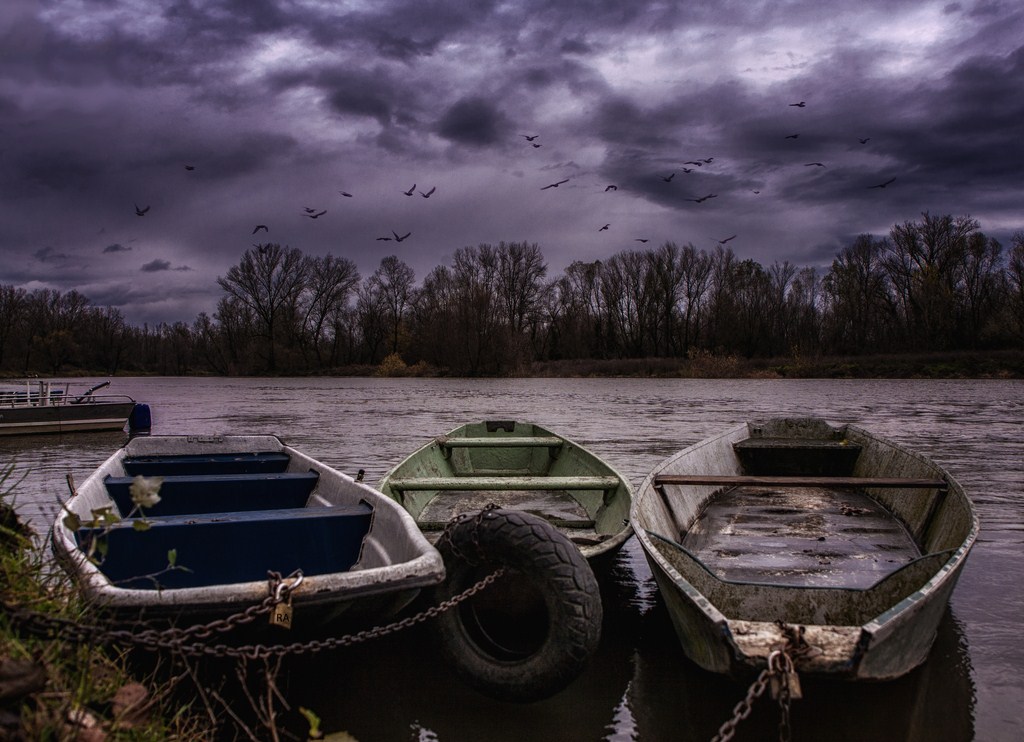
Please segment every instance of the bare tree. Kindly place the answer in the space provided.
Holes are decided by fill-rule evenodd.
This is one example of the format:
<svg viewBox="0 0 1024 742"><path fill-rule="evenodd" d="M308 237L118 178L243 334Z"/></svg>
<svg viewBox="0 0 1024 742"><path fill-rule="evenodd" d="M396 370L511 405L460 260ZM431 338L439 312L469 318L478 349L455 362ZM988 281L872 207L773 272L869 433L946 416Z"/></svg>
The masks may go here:
<svg viewBox="0 0 1024 742"><path fill-rule="evenodd" d="M962 285L961 295L963 334L963 344L977 348L985 339L985 335L991 330L992 334L996 334L995 328L989 328L997 313L1005 279L1001 271L1002 259L1002 245L995 239L986 237L983 233L977 232L968 236L966 248L963 253L963 263L960 269Z"/></svg>
<svg viewBox="0 0 1024 742"><path fill-rule="evenodd" d="M2 368L6 349L13 333L18 324L22 320L27 304L27 292L23 289L17 288L12 285L0 285L0 368Z"/></svg>
<svg viewBox="0 0 1024 742"><path fill-rule="evenodd" d="M347 306L355 289L359 285L360 276L355 264L349 259L328 255L321 257L310 259L309 277L300 301L302 316L302 336L312 344L318 367L323 368L325 363L323 345L333 340L327 334L335 328L334 320Z"/></svg>
<svg viewBox="0 0 1024 742"><path fill-rule="evenodd" d="M900 305L908 333L906 338L919 349L943 349L953 344L962 266L969 236L978 229L979 223L970 217L932 216L924 211L921 222L907 222L892 227L884 264Z"/></svg>
<svg viewBox="0 0 1024 742"><path fill-rule="evenodd" d="M246 251L238 265L231 267L225 277L218 277L217 284L232 297L247 306L255 315L266 343L267 370L273 374L277 369L275 348L277 326L284 315L294 309L307 280L310 262L298 249L283 247L275 243L267 243Z"/></svg>
<svg viewBox="0 0 1024 742"><path fill-rule="evenodd" d="M412 298L415 274L412 268L393 255L382 259L381 264L369 280L375 289L386 312L385 320L388 326L391 353L399 352L400 331Z"/></svg>
<svg viewBox="0 0 1024 742"><path fill-rule="evenodd" d="M1009 302L1017 343L1024 343L1024 231L1019 231L1013 234L1007 269L1007 278Z"/></svg>

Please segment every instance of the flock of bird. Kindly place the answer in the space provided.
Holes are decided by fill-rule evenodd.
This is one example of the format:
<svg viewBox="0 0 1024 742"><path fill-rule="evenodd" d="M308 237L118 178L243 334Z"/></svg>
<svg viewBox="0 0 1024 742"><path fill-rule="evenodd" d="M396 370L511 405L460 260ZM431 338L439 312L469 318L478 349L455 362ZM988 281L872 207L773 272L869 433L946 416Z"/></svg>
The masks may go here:
<svg viewBox="0 0 1024 742"><path fill-rule="evenodd" d="M715 157L685 161L679 168L685 174L693 173L694 169L712 165ZM431 186L427 191L417 190L417 184L413 183L408 189L400 192L409 198L418 193L423 199L428 199L437 192L437 186ZM306 206L301 213L314 221L327 213L327 209ZM390 235L379 236L375 240L402 242L411 236L411 230L400 236L397 231L392 230ZM699 204L719 196L715 193L708 193L702 196L686 198L683 200ZM540 134L520 134L534 148L541 148L542 144L536 140L540 138ZM572 178L568 177L540 187L542 191L553 189L570 182ZM884 189L897 179L893 177L887 180L866 187L870 189ZM150 210L150 204L142 207L135 203L135 214L139 217L145 216ZM674 171L666 175L658 175L664 183L672 183L677 173ZM270 231L266 224L256 224L251 234ZM816 161L805 163L803 167L813 167L826 168L825 163ZM618 184L607 184L604 189L605 193L618 191ZM720 245L724 245L738 236L734 234L726 238L715 241ZM804 101L787 104L791 107L804 108L808 105ZM338 193L344 198L352 198L354 194L339 189ZM596 231L600 232L609 231L611 223L606 223ZM798 139L800 133L785 135L785 139ZM862 146L869 141L870 137L857 139ZM185 170L194 171L197 167L186 163ZM635 238L636 242L647 243L650 238ZM753 190L754 195L759 194L761 190Z"/></svg>
<svg viewBox="0 0 1024 742"><path fill-rule="evenodd" d="M695 173L695 169L714 164L714 156L700 159L683 162L680 168L683 174ZM683 200L699 204L719 196L715 192L697 197L686 198ZM542 186L541 190L548 190L569 182L570 177ZM895 181L894 177L883 182L866 187L870 189L883 189ZM678 173L674 171L666 175L657 176L665 183L672 183ZM534 142L540 135L531 135L521 134L525 139L536 147L542 146ZM811 167L826 168L825 163L818 161L804 163L804 167ZM806 100L787 104L791 107L804 109L807 105ZM717 244L724 245L738 236L734 234L723 239L716 239ZM611 223L605 223L596 231L600 232L609 231ZM605 192L618 190L618 185L610 184L605 187ZM800 133L793 133L783 138L795 140L799 138ZM870 141L870 137L858 138L858 142L863 145ZM634 238L636 242L644 243L648 242L649 238ZM752 190L755 195L760 194L761 190Z"/></svg>

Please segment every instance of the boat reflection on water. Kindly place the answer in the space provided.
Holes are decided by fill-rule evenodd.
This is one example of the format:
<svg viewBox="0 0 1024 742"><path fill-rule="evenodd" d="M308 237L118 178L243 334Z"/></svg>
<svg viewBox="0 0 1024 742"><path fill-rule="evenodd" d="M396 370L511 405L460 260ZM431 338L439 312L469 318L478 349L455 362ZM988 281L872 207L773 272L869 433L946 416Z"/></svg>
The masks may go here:
<svg viewBox="0 0 1024 742"><path fill-rule="evenodd" d="M638 582L633 570L643 558L634 542L599 576L605 608L601 645L583 674L556 697L523 706L491 700L463 684L440 661L420 627L336 652L287 659L280 681L291 703L315 710L327 731L346 731L362 742L403 739L420 740L518 742L524 739L677 742L712 739L747 692L747 686L699 668L685 657L651 578ZM947 608L928 661L897 681L857 683L802 677L803 699L791 702L791 739L947 741L973 740L974 687L963 629ZM767 694L755 701L752 714L738 725L734 740L778 739L780 715L777 702ZM362 689L371 689L380 702L370 702Z"/></svg>

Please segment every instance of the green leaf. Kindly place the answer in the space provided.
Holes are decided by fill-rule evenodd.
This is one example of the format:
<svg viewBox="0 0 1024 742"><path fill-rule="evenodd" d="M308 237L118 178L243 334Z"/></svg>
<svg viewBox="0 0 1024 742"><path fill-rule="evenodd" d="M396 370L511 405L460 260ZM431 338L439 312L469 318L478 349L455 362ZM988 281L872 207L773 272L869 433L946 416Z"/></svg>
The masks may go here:
<svg viewBox="0 0 1024 742"><path fill-rule="evenodd" d="M175 567L177 558L177 553L176 549L170 549L167 553L167 557L168 563L170 567Z"/></svg>
<svg viewBox="0 0 1024 742"><path fill-rule="evenodd" d="M135 519L132 524L133 530L140 532L148 530L151 528L151 523L143 519Z"/></svg>
<svg viewBox="0 0 1024 742"><path fill-rule="evenodd" d="M299 712L306 720L309 725L309 739L319 739L323 736L320 727L321 720L316 713L309 709L303 707L299 707Z"/></svg>
<svg viewBox="0 0 1024 742"><path fill-rule="evenodd" d="M63 525L70 530L76 531L82 527L82 522L80 517L75 513L69 512L62 521Z"/></svg>

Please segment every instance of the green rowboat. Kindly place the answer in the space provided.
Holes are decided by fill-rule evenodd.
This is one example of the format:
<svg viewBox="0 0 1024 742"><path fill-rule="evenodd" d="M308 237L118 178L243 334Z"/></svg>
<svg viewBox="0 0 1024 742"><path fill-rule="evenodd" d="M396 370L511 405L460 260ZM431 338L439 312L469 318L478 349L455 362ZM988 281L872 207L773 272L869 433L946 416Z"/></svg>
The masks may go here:
<svg viewBox="0 0 1024 742"><path fill-rule="evenodd" d="M377 488L404 506L430 540L435 540L448 522L459 515L477 512L492 503L509 510L519 510L544 518L575 544L587 560L617 551L632 534L628 519L633 490L627 479L606 462L575 442L530 422L502 420L467 424L430 441L384 475Z"/></svg>

